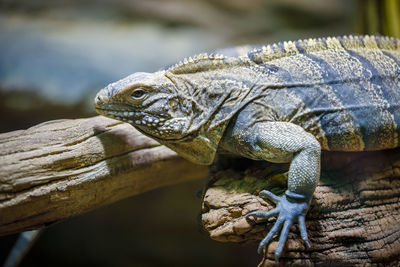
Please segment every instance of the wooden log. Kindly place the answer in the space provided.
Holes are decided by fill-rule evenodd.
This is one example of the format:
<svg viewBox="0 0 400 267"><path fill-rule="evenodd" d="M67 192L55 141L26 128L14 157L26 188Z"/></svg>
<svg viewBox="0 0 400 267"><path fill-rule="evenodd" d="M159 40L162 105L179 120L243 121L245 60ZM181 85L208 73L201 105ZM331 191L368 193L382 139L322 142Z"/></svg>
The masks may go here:
<svg viewBox="0 0 400 267"><path fill-rule="evenodd" d="M181 158L174 152L139 133L130 125L102 117L85 119L51 121L25 130L0 134L0 235L8 234L42 227L66 218L86 212L126 197L169 184L205 177L207 173L206 167L189 163ZM322 177L307 217L307 225L312 247L306 250L298 234L297 225L293 226L281 262L290 265L348 265L380 264L398 266L400 251L400 178L400 149L365 153L324 153ZM244 214L254 210L269 210L274 206L256 195L261 189L268 189L278 194L285 191L287 165L253 161L242 159L222 159L214 165L212 179L204 195L202 220L205 228L213 239L223 242L239 242L262 239L266 233L264 225L245 219ZM275 239L265 253L261 266L271 266L276 243ZM267 223L269 229L275 219L271 218Z"/></svg>
<svg viewBox="0 0 400 267"><path fill-rule="evenodd" d="M0 236L42 227L66 218L86 212L124 198L166 185L207 177L207 168L184 160L171 150L151 139L144 136L128 124L99 116L86 119L50 121L28 129L0 134Z"/></svg>
<svg viewBox="0 0 400 267"><path fill-rule="evenodd" d="M391 150L362 153L323 153L323 166L321 180L316 190L312 204L306 219L306 223L312 247L307 250L301 239L297 225L293 226L289 235L286 250L280 260L281 266L341 266L370 266L374 264L385 266L400 266L400 149ZM254 163L242 159L224 163L223 167L214 172L213 179L204 195L202 214L203 225L213 239L223 242L241 242L252 239L260 242L277 218L271 218L265 223L258 223L252 220L246 220L244 215L251 211L258 210L266 211L272 209L275 205L257 196L261 189L270 190L279 195L286 190L286 180L285 173L289 165L282 164ZM262 259L260 266L271 266L276 265L273 260L278 238L276 236Z"/></svg>

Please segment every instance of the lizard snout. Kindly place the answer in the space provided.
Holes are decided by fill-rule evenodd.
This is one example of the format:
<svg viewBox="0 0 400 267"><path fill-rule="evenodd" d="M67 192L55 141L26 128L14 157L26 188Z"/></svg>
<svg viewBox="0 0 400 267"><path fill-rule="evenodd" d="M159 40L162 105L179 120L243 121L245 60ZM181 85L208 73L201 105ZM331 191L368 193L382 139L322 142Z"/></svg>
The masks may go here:
<svg viewBox="0 0 400 267"><path fill-rule="evenodd" d="M94 105L96 108L101 107L108 103L107 98L101 93L103 92L99 92L96 96L94 100Z"/></svg>

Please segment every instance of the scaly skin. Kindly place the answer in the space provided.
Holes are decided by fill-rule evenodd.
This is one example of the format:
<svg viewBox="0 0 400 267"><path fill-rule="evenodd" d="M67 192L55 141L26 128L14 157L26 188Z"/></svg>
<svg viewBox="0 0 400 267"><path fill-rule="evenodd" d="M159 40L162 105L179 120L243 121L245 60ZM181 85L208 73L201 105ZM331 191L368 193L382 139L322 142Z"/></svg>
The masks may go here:
<svg viewBox="0 0 400 267"><path fill-rule="evenodd" d="M368 36L358 37L345 37L302 40L258 47L252 50L248 47L222 49L224 55L201 55L188 58L169 68L153 73L136 73L108 86L99 92L95 100L96 111L100 114L130 123L140 131L174 150L187 159L199 164L212 164L216 153L223 151L253 159L274 162L290 162L288 189L281 198L265 190L259 194L270 199L278 206L269 212L253 212L246 215L264 218L277 215L277 221L260 245L259 252L268 244L273 236L281 229L278 247L275 253L276 261L280 257L291 225L297 220L303 240L309 246L305 223L305 217L320 175L320 150L351 151L378 150L398 147L399 142L400 106L400 41L392 38Z"/></svg>

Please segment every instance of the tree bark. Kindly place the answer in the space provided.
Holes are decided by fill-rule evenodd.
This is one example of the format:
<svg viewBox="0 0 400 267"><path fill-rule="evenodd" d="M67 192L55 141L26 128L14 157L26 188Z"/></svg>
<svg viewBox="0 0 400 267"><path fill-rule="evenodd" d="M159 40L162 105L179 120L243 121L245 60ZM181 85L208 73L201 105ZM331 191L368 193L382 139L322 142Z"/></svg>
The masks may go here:
<svg viewBox="0 0 400 267"><path fill-rule="evenodd" d="M166 185L207 177L207 168L184 160L174 152L140 133L128 124L100 116L86 119L50 121L28 129L0 134L0 236L42 227L63 219L89 211L124 198Z"/></svg>
<svg viewBox="0 0 400 267"><path fill-rule="evenodd" d="M281 264L293 266L364 266L378 263L387 266L400 266L400 259L400 149L361 153L323 153L323 164L321 180L316 190L310 209L306 218L306 223L311 245L311 249L306 249L299 234L297 223L291 229L286 246L286 250L280 260ZM265 223L257 223L244 217L248 212L256 210L266 211L274 208L272 204L257 196L259 191L266 189L278 194L283 193L287 187L285 173L289 169L287 164L279 164L253 163L241 160L232 160L224 163L222 168L214 171L213 179L204 195L202 221L211 238L223 242L242 242L248 240L262 240L277 218L271 218ZM276 236L265 253L260 266L270 266L276 264L273 260L278 238Z"/></svg>

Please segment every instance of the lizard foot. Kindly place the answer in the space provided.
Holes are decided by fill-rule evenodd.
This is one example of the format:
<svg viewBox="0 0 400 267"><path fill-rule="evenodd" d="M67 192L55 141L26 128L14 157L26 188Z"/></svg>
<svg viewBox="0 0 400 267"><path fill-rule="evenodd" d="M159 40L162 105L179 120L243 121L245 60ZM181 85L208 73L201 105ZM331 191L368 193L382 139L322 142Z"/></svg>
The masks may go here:
<svg viewBox="0 0 400 267"><path fill-rule="evenodd" d="M275 215L279 215L275 223L265 238L260 243L258 249L258 253L262 253L264 247L268 245L274 235L281 229L278 246L275 252L275 261L278 261L286 242L289 231L290 228L296 219L298 219L299 227L301 236L308 248L310 247L305 222L305 216L310 205L305 196L288 191L284 195L280 197L267 190L262 190L259 195L263 197L266 197L276 204L277 207L267 212L251 212L246 215L246 218L252 216L256 218L266 219Z"/></svg>

